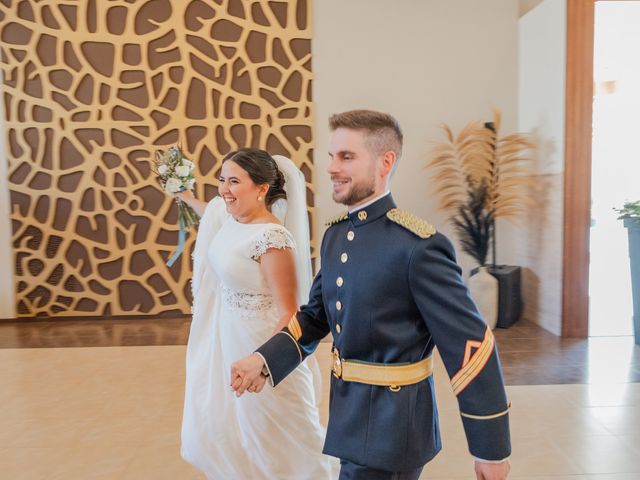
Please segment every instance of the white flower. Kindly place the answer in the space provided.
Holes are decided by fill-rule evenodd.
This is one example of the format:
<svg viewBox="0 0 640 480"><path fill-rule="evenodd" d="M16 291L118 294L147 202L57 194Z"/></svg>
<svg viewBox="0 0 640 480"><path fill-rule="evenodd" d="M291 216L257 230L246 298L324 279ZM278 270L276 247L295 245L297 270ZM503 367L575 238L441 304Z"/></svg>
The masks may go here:
<svg viewBox="0 0 640 480"><path fill-rule="evenodd" d="M180 177L184 177L189 176L190 172L190 168L188 166L180 165L175 168L176 175Z"/></svg>
<svg viewBox="0 0 640 480"><path fill-rule="evenodd" d="M182 164L183 166L187 166L191 172L194 169L195 165L194 163L189 160L185 158L185 159L182 160Z"/></svg>
<svg viewBox="0 0 640 480"><path fill-rule="evenodd" d="M165 190L169 193L176 193L180 191L182 187L182 185L180 181L176 178L169 178L166 183L165 188Z"/></svg>
<svg viewBox="0 0 640 480"><path fill-rule="evenodd" d="M187 190L192 190L195 184L195 178L193 178L188 180L187 180L184 185Z"/></svg>
<svg viewBox="0 0 640 480"><path fill-rule="evenodd" d="M164 175L167 173L168 167L166 164L160 164L162 165L158 166L158 172L160 175Z"/></svg>

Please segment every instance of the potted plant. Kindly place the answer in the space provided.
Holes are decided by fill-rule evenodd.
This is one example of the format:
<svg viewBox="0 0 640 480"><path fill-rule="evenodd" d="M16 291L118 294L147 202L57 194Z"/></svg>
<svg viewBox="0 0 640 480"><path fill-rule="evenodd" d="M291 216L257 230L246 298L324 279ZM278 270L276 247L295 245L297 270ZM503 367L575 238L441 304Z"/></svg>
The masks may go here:
<svg viewBox="0 0 640 480"><path fill-rule="evenodd" d="M467 179L468 188L466 202L458 206L457 213L451 217L451 221L458 236L463 250L476 260L479 266L468 280L468 286L478 308L486 322L493 330L496 326L498 319L499 293L499 286L498 281L485 266L494 226L493 210L488 209L488 188L485 179L477 182L472 179Z"/></svg>
<svg viewBox="0 0 640 480"><path fill-rule="evenodd" d="M480 273L486 270L498 279L499 286L497 326L508 327L519 318L522 308L520 289L520 267L496 265L496 218L515 218L523 213L530 202L526 188L531 182L529 165L531 160L530 153L536 147L529 134L516 133L500 136L501 114L495 110L492 123L470 122L456 137L448 125L442 126L446 139L434 147L429 167L433 170L436 183L436 192L440 197L439 207L451 213L451 220L460 239L463 250L471 255L478 263ZM470 215L474 208L489 224L486 229L473 228ZM488 266L486 262L487 251L481 256L480 246L490 246L492 250L492 263ZM477 210L477 201L482 196L482 210ZM470 289L476 268L469 279ZM481 235L487 241L478 241Z"/></svg>
<svg viewBox="0 0 640 480"><path fill-rule="evenodd" d="M618 218L623 220L624 227L628 229L629 247L629 252L632 290L633 304L633 319L635 343L640 346L640 200L633 202L625 202L622 209L613 209L619 214Z"/></svg>
<svg viewBox="0 0 640 480"><path fill-rule="evenodd" d="M478 265L482 266L486 265L486 260L491 240L494 223L493 210L487 210L487 198L488 190L486 182L482 181L478 183L474 183L470 181L467 192L468 196L466 202L458 206L457 214L451 217L451 221L458 236L463 250L477 261Z"/></svg>

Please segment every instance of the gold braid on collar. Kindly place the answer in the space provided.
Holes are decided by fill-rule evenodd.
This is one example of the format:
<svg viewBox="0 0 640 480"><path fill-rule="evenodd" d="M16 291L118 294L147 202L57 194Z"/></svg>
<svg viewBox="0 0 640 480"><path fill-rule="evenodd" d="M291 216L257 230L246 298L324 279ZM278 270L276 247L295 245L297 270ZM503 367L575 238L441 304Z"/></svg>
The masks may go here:
<svg viewBox="0 0 640 480"><path fill-rule="evenodd" d="M425 239L430 237L436 233L436 229L430 224L413 214L409 212L396 208L387 211L387 217L392 221L410 231L419 237Z"/></svg>
<svg viewBox="0 0 640 480"><path fill-rule="evenodd" d="M338 223L348 219L348 212L344 212L342 213L334 216L327 220L325 223L326 226L331 226Z"/></svg>

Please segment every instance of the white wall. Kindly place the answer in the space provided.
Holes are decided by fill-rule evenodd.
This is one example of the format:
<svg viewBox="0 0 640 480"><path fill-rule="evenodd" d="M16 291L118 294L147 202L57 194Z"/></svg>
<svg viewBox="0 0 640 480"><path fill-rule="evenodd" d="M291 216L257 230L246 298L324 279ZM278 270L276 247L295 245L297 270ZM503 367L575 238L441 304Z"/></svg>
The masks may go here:
<svg viewBox="0 0 640 480"><path fill-rule="evenodd" d="M564 172L565 81L566 77L566 2L556 0L546 0L521 18L518 39L519 44L518 79L518 127L523 130L534 132L541 145L536 166L537 174L552 174Z"/></svg>
<svg viewBox="0 0 640 480"><path fill-rule="evenodd" d="M424 170L432 142L443 138L438 126L444 121L458 132L470 120L490 120L494 106L502 110L505 131L513 131L517 124L517 44L518 0L466 0L444 1L405 0L397 2L385 0L317 0L313 2L314 26L312 49L314 78L313 91L316 108L315 150L316 180L316 216L318 239L324 230L324 220L344 208L332 202L327 173L328 117L334 113L356 108L376 109L391 113L399 120L405 135L404 154L391 186L398 205L426 219L454 239L442 213L438 212L428 172ZM472 266L470 259L458 252L464 267Z"/></svg>
<svg viewBox="0 0 640 480"><path fill-rule="evenodd" d="M13 267L14 263L11 245L11 229L7 175L7 159L5 142L6 138L4 126L4 110L3 97L0 95L0 319L11 318L15 317L15 289L14 284Z"/></svg>
<svg viewBox="0 0 640 480"><path fill-rule="evenodd" d="M508 225L501 225L502 236L510 239L511 250L506 255L505 261L524 266L523 293L525 304L525 316L559 336L561 332L562 304L562 272L564 153L566 48L566 2L558 0L545 0L522 17L519 22L518 83L518 130L531 132L535 134L538 147L535 165L534 186L531 190L534 202L528 216L517 229Z"/></svg>

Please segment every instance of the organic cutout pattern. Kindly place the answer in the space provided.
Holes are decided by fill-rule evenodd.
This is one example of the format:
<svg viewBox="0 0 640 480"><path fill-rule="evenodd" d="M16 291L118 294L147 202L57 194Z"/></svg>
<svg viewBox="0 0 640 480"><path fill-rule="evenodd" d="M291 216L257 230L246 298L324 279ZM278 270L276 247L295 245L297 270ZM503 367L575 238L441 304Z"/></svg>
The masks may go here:
<svg viewBox="0 0 640 480"><path fill-rule="evenodd" d="M217 193L217 178L222 157L230 150L249 145L291 157L307 177L309 213L313 213L310 9L307 1L196 0L191 2L102 0L45 2L0 0L0 49L3 79L2 88L11 198L18 316L171 315L190 312L190 256L186 254L169 270L164 264L177 241L177 212L174 202L161 192L150 169L150 160L157 149L178 141L197 165L197 197L209 200ZM190 252L194 236L190 235L186 251Z"/></svg>

